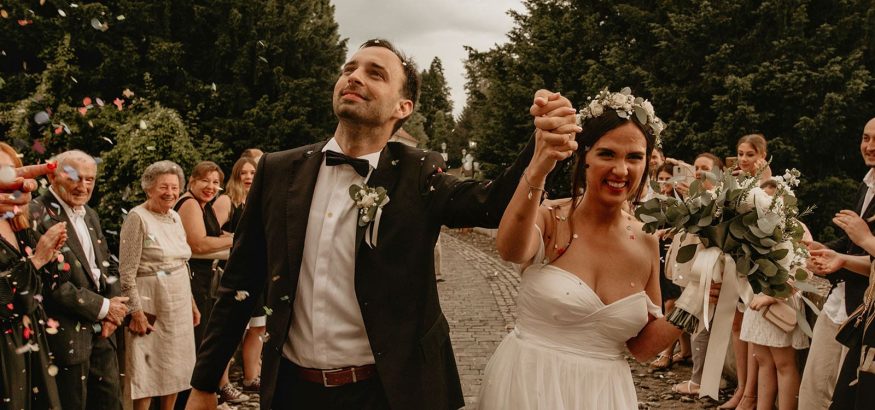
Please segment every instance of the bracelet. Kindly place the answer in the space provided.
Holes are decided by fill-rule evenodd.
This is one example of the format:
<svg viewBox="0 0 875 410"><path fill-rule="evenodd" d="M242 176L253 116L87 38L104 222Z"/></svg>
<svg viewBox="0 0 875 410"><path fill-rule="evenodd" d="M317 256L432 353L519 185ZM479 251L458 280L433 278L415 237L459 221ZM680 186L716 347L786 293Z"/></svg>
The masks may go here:
<svg viewBox="0 0 875 410"><path fill-rule="evenodd" d="M539 197L539 201L542 201L546 196L546 191L544 187L538 187L531 185L528 179L527 174L527 169L523 171L523 176L525 183L529 186L529 191L527 197L530 201L533 197L533 191L539 191L542 193Z"/></svg>

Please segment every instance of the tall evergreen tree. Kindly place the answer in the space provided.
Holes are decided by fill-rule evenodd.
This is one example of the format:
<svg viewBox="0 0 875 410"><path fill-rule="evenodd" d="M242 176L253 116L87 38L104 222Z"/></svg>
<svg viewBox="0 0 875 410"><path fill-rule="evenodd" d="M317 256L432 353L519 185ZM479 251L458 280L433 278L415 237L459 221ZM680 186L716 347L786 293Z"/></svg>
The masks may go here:
<svg viewBox="0 0 875 410"><path fill-rule="evenodd" d="M821 208L807 221L814 231L829 235L829 216L847 203L838 204L836 198L850 197L863 169L857 147L861 127L875 110L875 90L873 86L873 0L849 0L836 3L819 0L787 0L775 2L736 0L713 2L686 0L602 2L596 1L532 0L524 2L525 12L511 13L516 21L508 43L485 51L469 51L469 81L473 71L480 100L468 107L480 125L471 131L487 147L479 157L493 165L487 171L509 161L532 132L531 120L523 108L530 104L533 90L540 88L559 90L578 105L601 88L631 86L636 95L651 99L668 126L664 138L667 154L690 161L698 152L711 151L719 155L732 155L738 137L758 130L768 137L773 168L779 175L787 167L799 168L806 179L798 193L803 204L817 204Z"/></svg>
<svg viewBox="0 0 875 410"><path fill-rule="evenodd" d="M421 71L421 93L418 112L422 114L425 120L424 125L424 130L430 141L429 147L436 150L440 150L440 142L447 142L455 124L452 113L453 105L450 96L450 90L446 80L441 60L436 56L430 64L429 69Z"/></svg>

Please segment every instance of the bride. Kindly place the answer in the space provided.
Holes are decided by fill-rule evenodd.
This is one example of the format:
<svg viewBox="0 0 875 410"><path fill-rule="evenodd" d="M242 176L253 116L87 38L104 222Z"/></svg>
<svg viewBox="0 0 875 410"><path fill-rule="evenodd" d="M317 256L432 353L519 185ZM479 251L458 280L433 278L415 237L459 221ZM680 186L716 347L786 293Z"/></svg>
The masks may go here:
<svg viewBox="0 0 875 410"><path fill-rule="evenodd" d="M638 361L648 360L679 336L681 331L661 318L660 304L658 239L641 231L643 225L623 210L625 201L638 197L647 179L649 158L664 124L655 116L649 102L636 98L626 88L619 93L600 92L579 115L583 129L574 142L574 134L559 135L550 128L550 118L539 117L534 120L539 131L552 138L568 138L573 150L534 157L501 221L496 245L502 257L524 267L518 298L518 319L514 330L506 336L488 363L479 401L480 409L637 409L638 405L630 369L623 355L626 347ZM577 155L573 176L573 198L553 206L539 205L546 178L558 161L573 153ZM546 103L544 99L537 100L532 112Z"/></svg>

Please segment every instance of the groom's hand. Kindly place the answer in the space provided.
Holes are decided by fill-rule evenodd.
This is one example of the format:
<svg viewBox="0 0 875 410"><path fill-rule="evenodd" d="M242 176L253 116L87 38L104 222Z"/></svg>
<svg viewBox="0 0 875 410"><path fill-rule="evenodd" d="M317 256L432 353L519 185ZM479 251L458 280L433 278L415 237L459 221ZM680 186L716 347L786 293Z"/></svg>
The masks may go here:
<svg viewBox="0 0 875 410"><path fill-rule="evenodd" d="M536 146L534 155L530 164L529 169L535 177L546 176L554 167L556 162L570 157L577 148L575 137L576 133L581 131L580 127L576 125L575 111L571 106L570 101L558 93L554 93L546 90L538 90L535 95L534 102L530 109L530 113L534 116L534 123L536 127Z"/></svg>
<svg viewBox="0 0 875 410"><path fill-rule="evenodd" d="M215 410L217 407L217 397L215 393L200 390L193 388L192 389L185 408L187 410Z"/></svg>

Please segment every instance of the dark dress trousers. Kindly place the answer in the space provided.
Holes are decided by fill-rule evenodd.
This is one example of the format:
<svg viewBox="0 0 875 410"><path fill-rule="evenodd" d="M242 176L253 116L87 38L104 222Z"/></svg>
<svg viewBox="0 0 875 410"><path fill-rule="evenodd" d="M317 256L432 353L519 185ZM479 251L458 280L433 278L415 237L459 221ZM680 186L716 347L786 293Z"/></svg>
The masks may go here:
<svg viewBox="0 0 875 410"><path fill-rule="evenodd" d="M112 258L95 210L86 206L85 223L89 230L97 266L101 271L100 279L96 281L91 273L87 258L72 223L56 197L49 191L31 202L30 211L40 235L59 222L67 223L67 241L62 251L65 263L69 264L69 271L59 271L57 275L44 281L43 301L47 316L59 322L58 332L47 337L59 371L57 377L59 390L64 409L121 409L120 373L117 352L117 335L123 331L122 325L107 339L100 337L101 325L98 316L103 305L104 298L111 298L120 294L117 262Z"/></svg>
<svg viewBox="0 0 875 410"><path fill-rule="evenodd" d="M378 232L378 245L372 249L363 240L365 228L352 226L348 229L356 229L355 299L348 302L359 304L375 361L380 384L389 406L394 409L456 409L465 405L449 335L449 325L440 308L434 271L434 247L442 225L453 227L485 226L496 227L532 155L534 144L530 142L517 161L494 181L463 181L440 171L445 165L440 154L390 142L382 151L378 165L367 182L368 186L386 188L390 201L384 208ZM267 332L263 355L261 407L267 409L279 407L296 408L294 404L274 402L275 392L289 387L277 385L282 349L288 336L302 257L309 210L322 159L324 142L287 151L267 154L260 161L223 279L219 297L198 355L191 386L206 391L215 391L225 364L234 352L266 282L266 303L271 313L267 318ZM242 301L234 300L237 290L249 291L250 296Z"/></svg>

